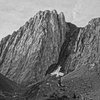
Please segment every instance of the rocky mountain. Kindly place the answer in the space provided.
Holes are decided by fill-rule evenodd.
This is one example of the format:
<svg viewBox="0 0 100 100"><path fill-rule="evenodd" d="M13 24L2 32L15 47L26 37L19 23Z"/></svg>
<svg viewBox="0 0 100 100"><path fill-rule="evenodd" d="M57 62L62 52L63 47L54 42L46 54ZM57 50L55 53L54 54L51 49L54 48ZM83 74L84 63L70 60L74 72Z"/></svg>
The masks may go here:
<svg viewBox="0 0 100 100"><path fill-rule="evenodd" d="M56 10L51 11L47 10L45 11L40 11L32 18L16 31L14 31L12 35L9 35L3 38L0 42L0 74L1 72L0 81L0 87L2 87L2 83L4 88L0 88L0 91L5 90L11 88L8 81L6 80L9 80L11 85L13 86L12 91L15 90L13 95L11 99L9 100L100 100L100 44L100 18L96 18L91 20L86 27L79 27L69 22L65 22L65 18L63 13L58 14ZM4 78L3 81L1 76L5 77ZM17 90L15 89L17 86Z"/></svg>
<svg viewBox="0 0 100 100"><path fill-rule="evenodd" d="M56 11L55 10L53 11L46 11L42 12L42 11L39 12L32 18L27 22L26 22L24 26L22 26L18 31L12 32L14 33L10 36L8 36L1 40L0 49L1 47L0 66L0 72L4 75L8 77L10 79L18 83L25 83L30 82L33 80L35 82L40 80L43 79L46 69L47 71L48 66L56 62L58 62L57 61L61 46L63 44L65 37L66 30L70 29L67 27L65 20L63 13L62 13L58 15Z"/></svg>

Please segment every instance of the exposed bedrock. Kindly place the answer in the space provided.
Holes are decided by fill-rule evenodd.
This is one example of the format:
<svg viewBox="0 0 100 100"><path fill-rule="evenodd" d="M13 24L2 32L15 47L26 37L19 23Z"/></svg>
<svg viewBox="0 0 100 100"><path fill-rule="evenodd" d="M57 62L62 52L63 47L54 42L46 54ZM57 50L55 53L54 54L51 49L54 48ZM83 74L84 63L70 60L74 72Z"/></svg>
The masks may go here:
<svg viewBox="0 0 100 100"><path fill-rule="evenodd" d="M82 28L75 25L71 23L65 21L65 18L63 13L57 14L56 10L52 11L47 10L45 11L41 11L39 12L32 18L16 31L11 35L9 35L1 40L0 45L0 73L7 77L13 81L22 85L22 86L26 86L25 90L22 94L22 98L27 98L27 100L82 100L100 100L100 95L99 97L100 91L100 18L96 18L91 20L88 24L88 25ZM57 70L58 66L61 66L60 72L64 73L64 76L56 77L56 75L50 74L55 70Z"/></svg>
<svg viewBox="0 0 100 100"><path fill-rule="evenodd" d="M20 29L14 32L13 33L11 36L8 36L1 40L0 49L1 49L0 60L0 72L4 75L8 77L10 79L18 83L23 83L32 82L30 81L36 82L42 79L43 79L45 72L50 65L57 62L60 50L61 47L64 41L66 36L65 36L68 31L69 33L69 26L66 24L65 19L63 13L57 14L56 10L52 11L46 10L48 11L41 11L39 12L32 18L27 22L26 22L24 26L20 27Z"/></svg>

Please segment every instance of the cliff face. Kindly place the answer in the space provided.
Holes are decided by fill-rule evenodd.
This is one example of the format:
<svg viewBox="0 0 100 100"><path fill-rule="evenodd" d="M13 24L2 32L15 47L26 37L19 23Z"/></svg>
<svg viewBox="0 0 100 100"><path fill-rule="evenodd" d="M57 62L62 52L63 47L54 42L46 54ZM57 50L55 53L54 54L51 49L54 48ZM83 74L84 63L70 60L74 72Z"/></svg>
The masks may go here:
<svg viewBox="0 0 100 100"><path fill-rule="evenodd" d="M10 79L18 83L34 81L34 82L37 81L41 80L44 76L45 72L49 66L57 61L61 46L63 44L65 37L66 32L70 31L69 30L69 28L65 21L65 19L63 13L57 14L58 13L54 10L55 11L46 11L42 12L42 11L39 12L32 18L27 22L26 22L24 26L22 26L18 31L12 32L14 33L10 36L8 36L1 40L0 49L1 49L0 56L0 72L4 75L8 77Z"/></svg>
<svg viewBox="0 0 100 100"><path fill-rule="evenodd" d="M100 49L100 18L96 18L90 21L86 27L80 28L71 23L67 23L65 20L63 13L58 14L55 10L53 11L48 11L48 10L43 12L41 11L39 12L17 31L16 31L11 35L9 35L1 40L0 45L0 73L17 83L21 84L26 86L24 92L21 96L28 99L29 100L33 99L36 100L68 100L91 100L92 97L93 99L94 100L100 100L99 92L100 90ZM64 76L60 77L50 76L48 78L48 74L52 73L52 71L56 70L58 66L62 66L60 71L64 73Z"/></svg>

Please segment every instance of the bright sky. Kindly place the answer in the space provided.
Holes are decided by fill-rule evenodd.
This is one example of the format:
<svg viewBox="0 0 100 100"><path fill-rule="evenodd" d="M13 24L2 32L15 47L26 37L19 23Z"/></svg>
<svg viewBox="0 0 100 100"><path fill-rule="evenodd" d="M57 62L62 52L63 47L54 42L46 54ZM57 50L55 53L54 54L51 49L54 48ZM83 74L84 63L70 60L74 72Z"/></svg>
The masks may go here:
<svg viewBox="0 0 100 100"><path fill-rule="evenodd" d="M39 10L51 10L55 9L59 12L64 12L65 17L67 22L70 21L74 23L79 26L85 26L90 19L95 17L99 17L100 15L100 0L0 0L0 39L8 34L12 34L12 32L17 30L20 26L24 25L25 22L29 20L29 18L34 16Z"/></svg>

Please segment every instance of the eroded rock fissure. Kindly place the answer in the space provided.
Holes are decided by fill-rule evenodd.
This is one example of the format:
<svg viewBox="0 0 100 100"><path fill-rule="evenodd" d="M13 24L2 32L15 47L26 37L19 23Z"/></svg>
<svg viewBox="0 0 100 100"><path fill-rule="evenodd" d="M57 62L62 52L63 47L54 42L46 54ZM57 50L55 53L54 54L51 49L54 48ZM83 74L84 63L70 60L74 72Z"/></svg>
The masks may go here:
<svg viewBox="0 0 100 100"><path fill-rule="evenodd" d="M79 32L80 28L78 28L74 25L70 23L68 23L70 30L67 34L66 32L66 37L64 42L61 47L60 52L59 54L57 63L51 64L47 71L46 72L45 76L46 75L51 73L59 67L57 66L61 66L61 67L60 71L64 73L64 72L68 72L65 70L65 63L70 54L73 53L72 48L74 47L75 43L76 40Z"/></svg>

